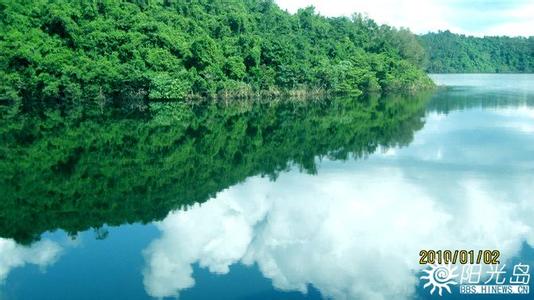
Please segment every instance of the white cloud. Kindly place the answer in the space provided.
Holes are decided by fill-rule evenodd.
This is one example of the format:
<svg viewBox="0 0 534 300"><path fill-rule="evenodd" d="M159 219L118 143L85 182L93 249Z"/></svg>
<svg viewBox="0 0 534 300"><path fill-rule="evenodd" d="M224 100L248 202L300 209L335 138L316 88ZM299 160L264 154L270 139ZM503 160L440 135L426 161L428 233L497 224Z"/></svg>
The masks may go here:
<svg viewBox="0 0 534 300"><path fill-rule="evenodd" d="M153 242L145 252L147 264L144 273L145 288L152 297L178 296L180 291L193 286L192 264L197 263L215 273L227 273L229 266L235 263L257 264L263 275L272 280L274 287L281 290L306 292L307 284L313 284L324 296L337 298L390 299L411 298L417 284L418 256L420 249L500 249L505 259L517 253L523 241L528 240L534 246L532 214L534 207L521 201L517 193L526 198L527 182L516 182L507 190L496 190L494 182L474 177L445 174L450 182L440 182L439 188L432 188L433 184L413 181L398 167L362 166L347 168L344 164L328 162L332 165L317 176L294 173L284 174L275 182L256 177L221 193L217 198L189 210L172 213L158 225L163 234L161 238ZM427 173L429 183L442 179Z"/></svg>
<svg viewBox="0 0 534 300"><path fill-rule="evenodd" d="M144 282L147 292L153 297L162 297L177 294L179 290L192 287L194 283L191 264L198 261L201 266L207 266L211 272L220 273L227 273L229 265L241 259L245 254L253 236L251 225L257 223L265 213L267 208L262 206L262 202L238 203L229 201L221 203L209 202L201 207L197 206L185 212L179 212L169 215L164 222L159 223L158 227L163 231L163 238L153 242L145 252L148 262L145 274ZM200 221L204 226L198 227ZM178 252L170 250L179 248ZM165 248L170 251L160 251Z"/></svg>
<svg viewBox="0 0 534 300"><path fill-rule="evenodd" d="M9 273L13 268L22 267L27 264L34 264L44 269L48 266L56 262L60 255L62 249L57 243L47 240L43 240L33 244L30 247L17 244L14 240L10 239L0 238L0 283L2 283L7 277Z"/></svg>
<svg viewBox="0 0 534 300"><path fill-rule="evenodd" d="M514 9L502 12L503 16L510 20L502 24L493 25L486 29L475 34L482 35L502 35L525 36L534 36L534 2Z"/></svg>
<svg viewBox="0 0 534 300"><path fill-rule="evenodd" d="M450 30L454 32L481 36L486 35L521 35L525 36L534 35L534 28L532 15L533 5L522 1L508 1L512 5L503 6L507 1L486 3L477 3L478 7L474 7L474 3L467 1L445 0L430 0L426 1L412 0L375 0L371 1L359 0L348 1L344 0L277 0L278 5L291 12L296 12L300 7L315 6L318 12L326 16L349 16L355 12L364 13L381 24L387 24L398 27L407 27L416 33L423 33L440 30Z"/></svg>
<svg viewBox="0 0 534 300"><path fill-rule="evenodd" d="M381 24L387 24L399 27L407 27L416 32L425 32L431 30L436 31L443 28L458 29L451 25L447 20L447 16L450 12L446 5L442 5L436 1L423 1L413 0L399 1L385 0L363 1L320 0L296 0L286 1L278 0L277 3L283 8L291 12L295 12L300 8L306 7L312 5L316 7L317 11L326 16L349 16L355 12L364 13L376 21Z"/></svg>

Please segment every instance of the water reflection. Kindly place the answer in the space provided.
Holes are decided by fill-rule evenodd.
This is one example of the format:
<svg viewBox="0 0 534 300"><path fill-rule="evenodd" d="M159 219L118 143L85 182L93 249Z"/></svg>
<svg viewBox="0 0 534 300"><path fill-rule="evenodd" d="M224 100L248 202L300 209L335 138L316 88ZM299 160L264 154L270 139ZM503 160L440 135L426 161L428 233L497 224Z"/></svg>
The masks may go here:
<svg viewBox="0 0 534 300"><path fill-rule="evenodd" d="M534 248L534 205L531 194L534 183L534 110L522 101L513 104L510 98L502 97L504 101L472 103L445 90L436 95L434 99L448 99L448 103L463 111L447 109L446 116L435 101L430 103L425 128L417 133L409 148L393 148L378 152L363 161L339 162L328 160L320 162L315 177L295 170L280 175L276 181L253 177L220 193L212 200L184 211L173 212L157 225L162 235L145 249L144 285L148 294L155 297L179 296L184 290L194 287L193 266L197 264L213 273L226 274L232 264L257 265L263 276L271 280L274 287L281 290L306 292L309 284L318 289L324 297L339 299L407 299L415 297L418 284L418 254L421 249L500 249L503 263L518 255L525 244Z"/></svg>
<svg viewBox="0 0 534 300"><path fill-rule="evenodd" d="M484 178L460 172L443 173L428 172L418 180L402 168L363 163L354 167L328 162L317 178L297 173L283 174L276 183L257 177L222 193L216 198L191 210L172 213L159 226L163 236L151 244L145 252L147 263L144 282L148 293L154 297L175 296L183 289L194 286L191 264L197 263L213 272L225 274L232 263L257 264L264 276L272 280L275 287L286 291L295 290L305 292L308 284L313 284L325 297L378 299L407 298L414 292L416 285L417 255L421 249L501 249L505 258L517 255L524 240L534 247L533 220L534 207L529 201L529 188L534 182L532 177L509 182L506 189L501 189L500 178ZM440 181L440 188L436 187L435 179Z"/></svg>
<svg viewBox="0 0 534 300"><path fill-rule="evenodd" d="M462 111L471 109L486 110L502 109L507 108L515 110L517 108L534 106L534 76L527 74L488 74L466 75L441 74L432 76L435 81L440 85L440 91L433 96L427 107L427 111L442 113L447 113L461 110Z"/></svg>
<svg viewBox="0 0 534 300"><path fill-rule="evenodd" d="M225 106L216 104L193 106L182 104L155 104L141 116L106 116L79 118L66 117L56 111L48 112L46 117L22 116L0 119L0 159L0 194L4 197L0 204L0 237L8 237L27 244L38 239L43 232L61 228L72 235L91 228L99 228L104 224L117 226L135 222L147 223L164 218L170 210L209 199L222 190L255 175L267 176L273 179L294 164L307 173L316 173L316 157L344 160L350 157L365 157L380 147L404 146L411 142L414 132L423 127L424 106L428 95L418 95L408 98L403 97L347 99L342 98L312 102L278 101L266 103L248 102Z"/></svg>
<svg viewBox="0 0 534 300"><path fill-rule="evenodd" d="M44 271L49 266L55 263L62 253L62 248L55 242L48 240L44 240L37 242L30 246L23 246L18 244L12 239L0 238L0 285L4 282L12 269L22 267L28 264L32 264L36 265Z"/></svg>
<svg viewBox="0 0 534 300"><path fill-rule="evenodd" d="M534 246L534 206L530 193L534 184L534 93L484 90L483 86L444 88L427 101L427 97L361 100L340 99L310 104L300 103L243 104L239 106L175 107L155 106L148 116L108 119L68 120L54 113L44 120L21 120L0 126L3 145L0 149L0 236L10 239L0 239L0 279L8 283L1 288L11 295L33 298L47 292L51 298L82 296L114 299L177 296L188 299L188 291L202 289L197 266L204 268L202 274L231 274L239 266L254 266L244 271L242 277L255 276L258 269L267 280L258 281L282 291L320 292L323 297L377 299L427 298L429 290L421 291L417 277L419 249L500 249L504 260L525 255L519 250ZM42 232L63 228L70 235L91 228L80 248L63 248ZM45 267L49 275L36 285L32 278L8 273L27 264ZM240 295L262 295L255 284ZM148 223L154 220L159 233L153 226L128 226L124 223ZM72 289L66 292L57 288L57 277ZM204 297L213 298L211 284ZM227 291L247 282L223 287ZM210 284L222 278L214 275ZM20 285L25 293L12 287Z"/></svg>

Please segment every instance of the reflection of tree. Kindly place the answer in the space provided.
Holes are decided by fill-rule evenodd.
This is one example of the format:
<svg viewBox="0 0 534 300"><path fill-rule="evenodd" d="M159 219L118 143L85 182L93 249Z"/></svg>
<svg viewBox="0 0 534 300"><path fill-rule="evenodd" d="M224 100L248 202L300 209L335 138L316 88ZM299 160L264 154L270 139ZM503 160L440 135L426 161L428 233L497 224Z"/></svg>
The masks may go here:
<svg viewBox="0 0 534 300"><path fill-rule="evenodd" d="M94 231L95 235L95 239L99 240L103 240L106 239L109 234L109 232L106 228L98 227L100 228L95 228Z"/></svg>
<svg viewBox="0 0 534 300"><path fill-rule="evenodd" d="M520 92L511 93L507 91L491 91L469 87L461 88L454 87L456 88L443 88L432 97L427 106L427 110L447 114L452 111L457 110L463 110L475 108L498 108L507 107L530 106L534 106L534 99L533 95L526 92L522 93Z"/></svg>
<svg viewBox="0 0 534 300"><path fill-rule="evenodd" d="M0 192L3 198L0 202L0 236L14 238L20 242L31 242L47 230L63 229L72 234L92 227L99 228L104 224L113 225L160 220L171 210L207 200L221 190L240 182L250 176L259 175L273 177L295 164L306 172L316 172L315 158L347 159L351 156L359 158L374 152L379 146L386 147L409 144L414 132L423 126L425 95L404 98L334 99L309 103L297 102L249 103L225 106L211 104L200 107L177 104L157 104L152 106L149 115L139 117L74 120L61 117L59 113L50 113L47 118L19 117L2 120L0 158Z"/></svg>

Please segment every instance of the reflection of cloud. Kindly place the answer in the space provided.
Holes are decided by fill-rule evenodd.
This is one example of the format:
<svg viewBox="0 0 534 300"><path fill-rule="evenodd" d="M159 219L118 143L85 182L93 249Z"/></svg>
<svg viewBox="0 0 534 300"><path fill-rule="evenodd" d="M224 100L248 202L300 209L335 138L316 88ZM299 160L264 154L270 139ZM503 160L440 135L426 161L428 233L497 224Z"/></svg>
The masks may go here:
<svg viewBox="0 0 534 300"><path fill-rule="evenodd" d="M225 201L220 203L209 202L201 207L196 207L184 212L179 212L170 215L158 225L163 232L164 237L156 241L145 251L149 259L149 265L146 270L144 283L149 294L156 297L161 297L176 294L182 289L192 287L194 283L191 264L198 261L203 266L209 267L210 271L220 273L227 273L229 265L243 257L251 241L253 232L251 225L256 224L261 216L261 201L255 201L248 203L236 203L232 201Z"/></svg>
<svg viewBox="0 0 534 300"><path fill-rule="evenodd" d="M525 105L517 107L501 108L495 111L498 114L509 117L518 117L523 118L530 119L534 120L534 108Z"/></svg>
<svg viewBox="0 0 534 300"><path fill-rule="evenodd" d="M425 119L430 122L438 122L446 119L446 115L442 113L432 112L429 113L428 112L425 118Z"/></svg>
<svg viewBox="0 0 534 300"><path fill-rule="evenodd" d="M397 149L395 148L390 148L379 146L381 147L378 147L376 154L377 155L385 157L395 157L397 154Z"/></svg>
<svg viewBox="0 0 534 300"><path fill-rule="evenodd" d="M44 268L54 263L60 255L61 248L57 243L47 240L40 241L29 247L18 245L13 239L8 239L0 238L0 283L6 279L11 269L24 266L26 264L35 264L42 268Z"/></svg>
<svg viewBox="0 0 534 300"><path fill-rule="evenodd" d="M534 108L526 106L522 106L517 108L510 108L500 109L495 112L497 114L507 118L506 127L517 130L523 133L530 134L534 133Z"/></svg>
<svg viewBox="0 0 534 300"><path fill-rule="evenodd" d="M413 167L422 161L435 162L443 165L431 167L442 169L454 165L458 168L485 171L504 172L533 169L534 163L532 156L534 149L534 116L532 108L522 106L515 108L511 106L507 107L486 109L477 108L464 111L454 111L448 114L445 119L435 119L435 113L429 113L424 129L416 133L413 141L409 148L404 148L397 151L396 159L401 160Z"/></svg>
<svg viewBox="0 0 534 300"><path fill-rule="evenodd" d="M196 262L213 272L227 273L229 265L238 262L249 264L257 263L263 275L272 280L277 289L305 291L308 284L312 284L328 297L341 298L408 298L414 291L418 279L413 275L418 269L418 253L422 249L499 249L507 256L515 254L528 234L532 234L528 214L520 217L520 203L510 202L507 192L496 193L492 188L492 184L475 178L456 178L460 184L448 186L444 182L441 190L431 190L420 187L409 180L396 168L367 167L365 163L357 168L343 169L343 164L329 163L333 166L316 177L300 174L285 174L275 183L259 178L250 179L245 184L231 188L204 205L169 215L159 226L163 233L163 237L152 243L145 253L148 264L144 273L146 289L150 295L159 297L177 295L179 291L194 286L191 264Z"/></svg>
<svg viewBox="0 0 534 300"><path fill-rule="evenodd" d="M420 249L499 249L503 260L517 254L524 241L534 246L534 205L529 194L534 183L532 153L534 137L507 126L511 119L531 123L531 111L520 108L514 111L500 110L483 112L476 110L450 114L445 118L428 118L425 128L417 134L413 144L408 148L390 150L373 155L367 160L347 163L324 161L317 177L294 172L282 174L275 183L258 176L218 194L217 198L185 211L172 213L158 225L163 235L144 251L147 263L144 273L145 288L150 295L159 297L178 295L181 290L194 286L192 264L197 263L215 273L226 273L230 265L236 263L257 264L263 275L272 280L274 286L280 290L305 292L310 283L325 296L334 298L395 299L409 298L414 292L418 279L414 274L419 270L418 257Z"/></svg>

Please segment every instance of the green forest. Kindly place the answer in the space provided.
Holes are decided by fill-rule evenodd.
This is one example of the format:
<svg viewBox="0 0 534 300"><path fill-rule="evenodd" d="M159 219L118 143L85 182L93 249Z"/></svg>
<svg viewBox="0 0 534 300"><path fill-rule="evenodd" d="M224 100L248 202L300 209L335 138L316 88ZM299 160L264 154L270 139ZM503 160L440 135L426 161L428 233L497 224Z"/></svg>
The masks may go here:
<svg viewBox="0 0 534 300"><path fill-rule="evenodd" d="M42 0L32 1L0 0L0 102L24 111L51 105L59 106L88 105L97 107L130 106L153 100L292 95L327 93L357 95L367 92L384 92L427 88L433 85L421 68L425 54L416 37L408 31L377 24L368 18L355 14L351 17L326 18L319 15L310 7L291 14L281 9L271 0L198 0L176 1L165 0L95 1Z"/></svg>
<svg viewBox="0 0 534 300"><path fill-rule="evenodd" d="M426 72L533 72L533 38L486 37L476 38L444 32L416 36L408 30L381 25L361 15L332 18L321 17L312 7L290 14L269 0L107 1L70 1L62 0L14 1L0 0L0 195L0 236L30 244L44 232L60 228L71 234L91 228L162 219L170 210L205 201L220 191L255 175L276 177L278 173L294 166L311 173L316 172L316 159L343 159L364 157L378 149L406 145L423 125L424 108L431 94L415 93L405 98L399 93L430 89L434 86ZM482 102L435 99L428 106L441 112ZM226 101L203 101L220 98Z"/></svg>
<svg viewBox="0 0 534 300"><path fill-rule="evenodd" d="M428 61L425 65L426 72L434 73L530 73L534 72L534 37L509 37L505 36L495 37L484 37L482 38L451 33L450 31L441 31L436 33L430 33L417 37L421 44L425 49Z"/></svg>

